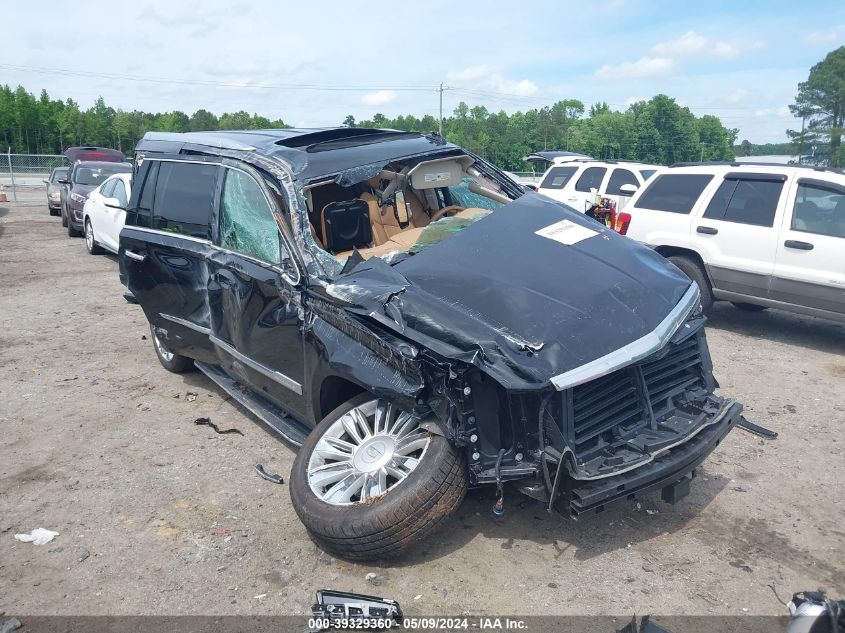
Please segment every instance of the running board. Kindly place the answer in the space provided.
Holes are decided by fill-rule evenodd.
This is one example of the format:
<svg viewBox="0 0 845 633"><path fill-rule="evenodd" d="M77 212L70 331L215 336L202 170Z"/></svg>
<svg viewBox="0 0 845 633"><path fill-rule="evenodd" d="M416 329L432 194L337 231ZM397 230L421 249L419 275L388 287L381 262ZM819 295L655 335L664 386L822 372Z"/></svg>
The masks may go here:
<svg viewBox="0 0 845 633"><path fill-rule="evenodd" d="M234 399L246 408L274 431L287 441L298 447L302 445L310 431L279 407L256 393L233 377L219 366L195 361L195 366Z"/></svg>

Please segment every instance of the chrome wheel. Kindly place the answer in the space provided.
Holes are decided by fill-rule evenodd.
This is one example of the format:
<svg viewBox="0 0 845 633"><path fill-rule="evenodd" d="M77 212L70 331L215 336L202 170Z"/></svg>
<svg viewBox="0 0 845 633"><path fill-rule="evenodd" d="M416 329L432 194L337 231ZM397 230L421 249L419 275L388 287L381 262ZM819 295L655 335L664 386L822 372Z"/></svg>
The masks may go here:
<svg viewBox="0 0 845 633"><path fill-rule="evenodd" d="M372 501L401 484L422 460L430 442L430 434L419 426L420 419L398 409L389 403L381 400L371 400L347 412L332 424L318 441L310 457L307 469L308 483L313 493L321 500L332 505L344 505Z"/></svg>
<svg viewBox="0 0 845 633"><path fill-rule="evenodd" d="M153 339L155 347L160 357L166 362L171 362L174 357L174 353L168 350L156 334L153 331Z"/></svg>
<svg viewBox="0 0 845 633"><path fill-rule="evenodd" d="M95 243L94 238L93 229L90 221L86 221L85 226L85 234L86 244L89 252L93 251Z"/></svg>

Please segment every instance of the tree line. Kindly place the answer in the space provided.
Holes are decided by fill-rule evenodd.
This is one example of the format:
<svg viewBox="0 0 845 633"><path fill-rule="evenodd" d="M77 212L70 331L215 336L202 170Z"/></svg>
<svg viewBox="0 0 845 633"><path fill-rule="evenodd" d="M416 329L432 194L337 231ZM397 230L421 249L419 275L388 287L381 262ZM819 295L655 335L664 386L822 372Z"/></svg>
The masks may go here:
<svg viewBox="0 0 845 633"><path fill-rule="evenodd" d="M612 110L607 103L592 104L587 110L583 102L572 99L559 101L551 106L508 114L503 111L491 112L484 106L470 106L462 101L443 122L444 135L450 141L467 148L505 169L517 170L526 168L522 158L532 152L544 150L564 150L585 154L596 158L629 160L660 164L704 160L729 160L734 158L733 146L739 130L726 128L717 117L710 115L699 117L666 95L658 95L649 100L633 103L624 111ZM352 115L347 116L343 124L364 127L390 128L424 132L438 130L438 120L429 115L420 119L410 115L391 119L377 113L371 120L356 121Z"/></svg>
<svg viewBox="0 0 845 633"><path fill-rule="evenodd" d="M285 122L241 111L218 116L204 109L198 110L191 115L177 110L163 113L150 113L136 110L130 111L109 107L101 97L89 109L82 109L72 98L63 101L50 98L44 89L38 98L20 86L13 90L7 84L0 88L0 146L4 150L11 148L12 153L58 154L70 146L88 145L115 148L129 153L147 131L183 132L217 130L278 128L288 127Z"/></svg>
<svg viewBox="0 0 845 633"><path fill-rule="evenodd" d="M505 169L524 169L523 157L534 151L560 149L599 157L667 164L680 161L732 159L737 130L726 129L717 117L710 115L698 117L666 95L658 95L652 99L633 104L623 112L613 110L605 103L593 104L588 110L581 101L570 99L560 101L551 106L508 114L503 111L491 112L483 106L471 107L462 101L443 122L444 135L451 141L466 147ZM289 127L285 122L242 111L216 115L202 108L190 115L180 111L152 113L111 108L101 97L89 109L83 109L72 99L63 100L51 99L45 90L37 98L20 86L15 89L5 85L0 88L0 143L14 153L58 154L69 146L84 145L112 147L128 153L148 130L176 132ZM400 129L428 133L438 130L438 119L429 115L419 118L412 115L389 118L376 113L371 120L357 121L350 114L342 124L350 126Z"/></svg>

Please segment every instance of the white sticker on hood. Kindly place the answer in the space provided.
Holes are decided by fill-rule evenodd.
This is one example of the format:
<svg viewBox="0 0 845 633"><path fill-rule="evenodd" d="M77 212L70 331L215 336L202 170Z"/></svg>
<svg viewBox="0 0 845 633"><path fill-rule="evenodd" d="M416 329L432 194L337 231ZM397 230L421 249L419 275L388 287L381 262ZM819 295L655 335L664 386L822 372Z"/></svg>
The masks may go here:
<svg viewBox="0 0 845 633"><path fill-rule="evenodd" d="M535 232L537 235L554 240L566 245L572 245L588 238L598 235L598 232L568 220L563 220L543 228Z"/></svg>

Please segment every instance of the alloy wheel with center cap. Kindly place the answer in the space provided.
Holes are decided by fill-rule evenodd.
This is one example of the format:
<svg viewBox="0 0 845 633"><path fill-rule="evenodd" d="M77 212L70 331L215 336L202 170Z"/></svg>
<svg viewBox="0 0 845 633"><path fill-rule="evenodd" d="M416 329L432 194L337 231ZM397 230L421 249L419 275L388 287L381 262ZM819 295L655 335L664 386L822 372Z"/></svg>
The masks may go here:
<svg viewBox="0 0 845 633"><path fill-rule="evenodd" d="M374 499L399 485L416 467L423 457L430 442L429 433L420 427L418 418L401 411L386 401L372 400L347 412L332 424L319 440L308 464L308 478L311 489L324 502L337 505L349 504Z"/></svg>
<svg viewBox="0 0 845 633"><path fill-rule="evenodd" d="M344 559L361 561L393 558L412 547L441 525L459 506L469 485L465 453L437 431L437 424L433 419L403 410L395 404L365 393L353 398L325 416L306 439L297 456L290 474L290 495L295 510L314 541L326 551Z"/></svg>

